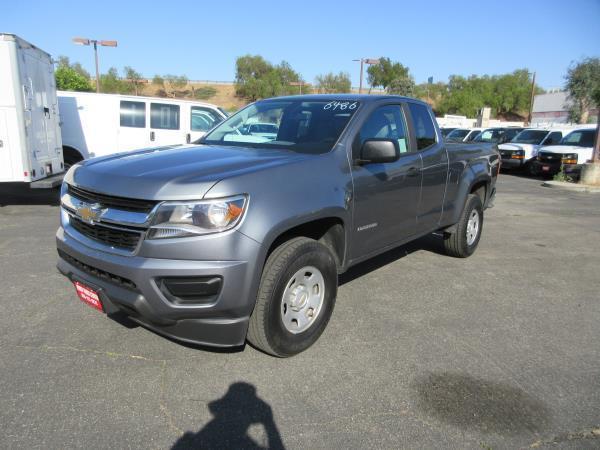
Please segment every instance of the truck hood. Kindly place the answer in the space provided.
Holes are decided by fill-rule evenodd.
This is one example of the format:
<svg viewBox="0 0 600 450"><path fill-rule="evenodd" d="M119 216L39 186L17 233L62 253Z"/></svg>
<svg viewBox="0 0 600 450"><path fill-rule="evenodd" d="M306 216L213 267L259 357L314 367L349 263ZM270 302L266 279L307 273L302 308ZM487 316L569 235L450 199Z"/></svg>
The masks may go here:
<svg viewBox="0 0 600 450"><path fill-rule="evenodd" d="M497 149L504 150L513 150L511 151L520 150L524 150L526 155L536 156L537 152L537 149L541 146L533 144L512 144L509 143L505 144L500 144Z"/></svg>
<svg viewBox="0 0 600 450"><path fill-rule="evenodd" d="M146 149L91 159L73 168L65 177L66 181L87 189L116 196L153 200L176 200L201 199L215 183L223 179L305 159L311 156L284 150L256 148L198 145L181 145Z"/></svg>
<svg viewBox="0 0 600 450"><path fill-rule="evenodd" d="M566 145L554 145L552 146L545 146L540 148L539 151L543 151L545 152L561 154L570 153L586 153L591 151L591 147L572 146Z"/></svg>

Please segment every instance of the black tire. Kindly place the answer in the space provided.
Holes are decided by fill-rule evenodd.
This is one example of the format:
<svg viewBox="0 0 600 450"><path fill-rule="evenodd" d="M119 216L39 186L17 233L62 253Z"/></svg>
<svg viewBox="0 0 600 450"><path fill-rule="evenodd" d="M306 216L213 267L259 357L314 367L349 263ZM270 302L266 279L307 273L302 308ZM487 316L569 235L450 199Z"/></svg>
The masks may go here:
<svg viewBox="0 0 600 450"><path fill-rule="evenodd" d="M309 348L320 336L324 330L332 314L337 294L337 270L334 257L327 247L315 240L303 237L290 239L274 250L268 258L263 271L255 307L250 319L247 340L255 347L266 353L279 357L287 357L295 355ZM305 266L311 266L316 268L321 272L324 282L324 299L318 314L311 325L304 331L294 334L286 329L282 317L282 299L288 282L294 274Z"/></svg>
<svg viewBox="0 0 600 450"><path fill-rule="evenodd" d="M479 195L470 194L467 199L463 212L459 221L451 232L444 233L444 246L447 255L455 257L465 258L471 256L475 251L478 245L481 236L483 225L483 206ZM467 228L469 220L475 210L479 217L477 233L474 240L469 244L467 237Z"/></svg>

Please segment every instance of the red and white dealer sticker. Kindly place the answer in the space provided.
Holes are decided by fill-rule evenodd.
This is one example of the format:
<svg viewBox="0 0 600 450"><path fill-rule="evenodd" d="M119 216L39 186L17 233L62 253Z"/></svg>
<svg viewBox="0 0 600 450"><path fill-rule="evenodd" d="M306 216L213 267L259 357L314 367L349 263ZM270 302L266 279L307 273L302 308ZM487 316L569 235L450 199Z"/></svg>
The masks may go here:
<svg viewBox="0 0 600 450"><path fill-rule="evenodd" d="M81 301L98 310L104 313L102 302L99 297L96 291L82 284L77 281L73 281L78 296Z"/></svg>

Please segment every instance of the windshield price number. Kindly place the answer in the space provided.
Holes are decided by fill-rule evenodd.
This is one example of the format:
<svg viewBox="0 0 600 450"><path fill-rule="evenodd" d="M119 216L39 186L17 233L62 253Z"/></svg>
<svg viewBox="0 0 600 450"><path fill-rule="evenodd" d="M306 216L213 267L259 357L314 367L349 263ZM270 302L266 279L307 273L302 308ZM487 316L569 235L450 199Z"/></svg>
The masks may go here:
<svg viewBox="0 0 600 450"><path fill-rule="evenodd" d="M357 105L357 102L341 101L334 101L327 103L323 108L324 110L328 110L330 109L335 111L336 110L344 111L345 110L352 110L356 109Z"/></svg>

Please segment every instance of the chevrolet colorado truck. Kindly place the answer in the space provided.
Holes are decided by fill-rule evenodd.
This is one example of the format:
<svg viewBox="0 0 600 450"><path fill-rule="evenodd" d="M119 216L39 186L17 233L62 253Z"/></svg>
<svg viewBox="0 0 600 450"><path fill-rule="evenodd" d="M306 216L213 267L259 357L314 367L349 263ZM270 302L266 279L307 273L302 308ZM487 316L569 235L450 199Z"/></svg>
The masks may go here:
<svg viewBox="0 0 600 450"><path fill-rule="evenodd" d="M61 189L61 225L57 232L58 269L73 282L80 300L108 314L123 313L143 326L176 340L214 346L241 346L247 341L267 353L280 357L293 356L315 343L331 318L337 293L338 275L359 262L430 233L440 232L448 255L465 258L476 250L481 236L485 208L491 205L500 163L495 144L445 144L428 104L399 96L311 95L275 98L252 103L211 130L196 144L153 148L83 161L69 169ZM271 123L275 137L242 132L250 123Z"/></svg>

